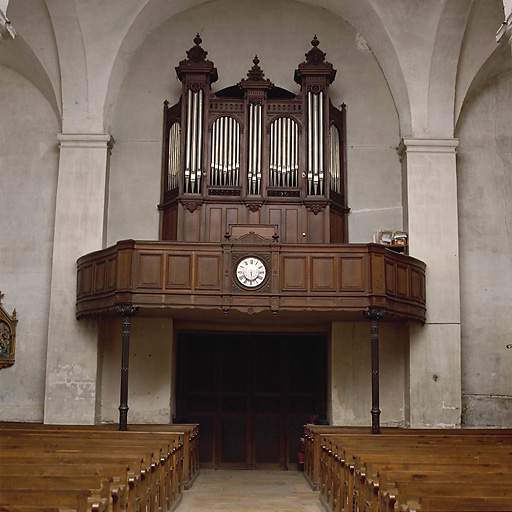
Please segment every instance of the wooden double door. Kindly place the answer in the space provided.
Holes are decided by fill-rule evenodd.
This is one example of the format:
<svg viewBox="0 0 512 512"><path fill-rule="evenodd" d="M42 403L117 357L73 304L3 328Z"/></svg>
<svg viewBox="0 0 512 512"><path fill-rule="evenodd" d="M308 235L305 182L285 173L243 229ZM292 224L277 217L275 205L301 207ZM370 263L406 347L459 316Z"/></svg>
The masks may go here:
<svg viewBox="0 0 512 512"><path fill-rule="evenodd" d="M177 420L200 424L200 459L202 467L227 468L274 468L291 469L298 468L298 454L304 425L312 415L326 416L326 390L327 344L325 335L307 335L208 333L180 333L178 340L177 379Z"/></svg>

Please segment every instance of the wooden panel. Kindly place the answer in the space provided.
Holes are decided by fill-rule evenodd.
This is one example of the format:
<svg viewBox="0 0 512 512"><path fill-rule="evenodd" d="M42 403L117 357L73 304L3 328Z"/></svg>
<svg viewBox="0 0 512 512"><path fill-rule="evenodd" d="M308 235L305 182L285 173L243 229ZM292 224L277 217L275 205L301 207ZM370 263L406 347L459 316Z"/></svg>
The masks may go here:
<svg viewBox="0 0 512 512"><path fill-rule="evenodd" d="M385 275L385 256L382 254L371 254L371 270L370 275L371 281L370 292L378 294L383 294L386 292Z"/></svg>
<svg viewBox="0 0 512 512"><path fill-rule="evenodd" d="M220 278L221 260L220 256L215 256L197 255L196 260L196 265L195 288L198 290L220 290Z"/></svg>
<svg viewBox="0 0 512 512"><path fill-rule="evenodd" d="M396 295L395 270L395 263L392 261L386 261L385 270L386 289L386 293L390 294L394 296Z"/></svg>
<svg viewBox="0 0 512 512"><path fill-rule="evenodd" d="M94 272L95 276L94 283L94 293L100 293L106 291L106 261L100 261L95 264Z"/></svg>
<svg viewBox="0 0 512 512"><path fill-rule="evenodd" d="M223 230L223 233L221 233L222 237L220 240L221 241L225 239L223 238L225 233L229 232L229 225L232 224L237 224L240 222L239 219L239 208L228 208L230 207L226 208L226 223Z"/></svg>
<svg viewBox="0 0 512 512"><path fill-rule="evenodd" d="M283 257L281 267L281 273L282 291L306 291L307 287L306 268L306 256L292 256L288 257Z"/></svg>
<svg viewBox="0 0 512 512"><path fill-rule="evenodd" d="M181 238L184 241L195 242L200 240L200 235L201 207L191 212L185 207L182 207L183 223Z"/></svg>
<svg viewBox="0 0 512 512"><path fill-rule="evenodd" d="M115 256L112 257L107 260L107 286L109 290L114 289L114 288L116 284L116 278L117 260Z"/></svg>
<svg viewBox="0 0 512 512"><path fill-rule="evenodd" d="M167 207L162 213L162 227L161 240L170 241L177 240L178 209L178 204L176 203L171 206Z"/></svg>
<svg viewBox="0 0 512 512"><path fill-rule="evenodd" d="M376 244L335 245L323 244L271 244L272 276L271 295L261 289L257 297L252 292L231 294L227 303L223 292L229 290L231 276L228 272L238 243L209 244L176 242L139 242L125 240L108 249L84 256L78 260L78 282L77 313L78 317L94 314L112 313L118 303L131 302L142 307L178 307L218 309L226 305L242 311L287 310L300 311L311 310L356 312L373 305L385 307L390 313L405 318L425 320L425 264L403 254L396 254ZM258 252L256 248L244 245L242 250Z"/></svg>
<svg viewBox="0 0 512 512"><path fill-rule="evenodd" d="M332 255L328 257L311 257L311 264L312 269L311 276L311 291L335 291L336 285L336 268L335 259Z"/></svg>
<svg viewBox="0 0 512 512"><path fill-rule="evenodd" d="M424 299L422 291L422 285L423 279L421 274L417 270L413 269L411 271L411 300L423 301Z"/></svg>
<svg viewBox="0 0 512 512"><path fill-rule="evenodd" d="M120 289L132 287L132 262L134 253L130 250L120 250L118 254L118 259L119 265L118 269L119 275L117 284Z"/></svg>
<svg viewBox="0 0 512 512"><path fill-rule="evenodd" d="M364 277L365 273L364 262L364 257L344 257L340 259L341 263L341 278L340 285L341 291L364 291Z"/></svg>
<svg viewBox="0 0 512 512"><path fill-rule="evenodd" d="M397 274L397 296L404 298L409 298L409 278L408 267L405 265L397 264L396 270Z"/></svg>
<svg viewBox="0 0 512 512"><path fill-rule="evenodd" d="M308 226L307 239L309 243L322 243L326 242L324 238L324 223L325 209L315 214L309 211L307 216L308 220Z"/></svg>
<svg viewBox="0 0 512 512"><path fill-rule="evenodd" d="M285 211L285 238L287 243L296 243L301 241L302 235L299 239L299 212L297 208L292 209L288 207Z"/></svg>
<svg viewBox="0 0 512 512"><path fill-rule="evenodd" d="M285 233L282 224L282 209L270 208L268 212L268 224L274 224L278 226L279 241L284 243L286 242Z"/></svg>
<svg viewBox="0 0 512 512"><path fill-rule="evenodd" d="M93 289L93 266L94 265L90 264L82 268L81 283L81 294L86 295L91 294Z"/></svg>
<svg viewBox="0 0 512 512"><path fill-rule="evenodd" d="M191 267L192 255L175 255L169 254L167 261L167 268L166 287L172 289L186 289L190 290L192 286L191 279Z"/></svg>
<svg viewBox="0 0 512 512"><path fill-rule="evenodd" d="M330 213L330 243L345 243L344 228L344 214L335 209L331 208Z"/></svg>
<svg viewBox="0 0 512 512"><path fill-rule="evenodd" d="M208 215L208 228L209 236L208 240L211 242L220 242L222 238L222 208L218 207L210 207L207 213Z"/></svg>
<svg viewBox="0 0 512 512"><path fill-rule="evenodd" d="M163 254L148 254L140 253L139 258L138 265L137 288L162 288L163 284L162 282L163 278Z"/></svg>

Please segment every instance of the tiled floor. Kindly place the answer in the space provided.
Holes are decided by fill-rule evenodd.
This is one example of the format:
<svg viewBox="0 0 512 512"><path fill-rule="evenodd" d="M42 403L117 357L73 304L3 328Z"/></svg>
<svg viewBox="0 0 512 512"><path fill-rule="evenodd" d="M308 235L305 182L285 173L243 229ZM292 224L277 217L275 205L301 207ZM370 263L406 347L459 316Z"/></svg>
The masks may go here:
<svg viewBox="0 0 512 512"><path fill-rule="evenodd" d="M323 512L324 510L320 503L318 492L312 491L301 472L291 471L249 471L201 470L199 476L190 490L184 491L183 499L175 512L230 511L241 512L245 511L288 512Z"/></svg>

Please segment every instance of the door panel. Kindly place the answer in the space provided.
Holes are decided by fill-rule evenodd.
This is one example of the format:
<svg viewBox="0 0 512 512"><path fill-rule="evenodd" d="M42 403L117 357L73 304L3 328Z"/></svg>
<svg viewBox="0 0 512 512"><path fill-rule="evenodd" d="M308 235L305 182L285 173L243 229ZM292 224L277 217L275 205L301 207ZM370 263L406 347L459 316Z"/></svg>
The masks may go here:
<svg viewBox="0 0 512 512"><path fill-rule="evenodd" d="M296 463L303 426L311 415L326 416L326 336L236 334L214 333L180 333L178 338L177 417L179 421L200 423L200 458L202 467L248 468L285 468Z"/></svg>

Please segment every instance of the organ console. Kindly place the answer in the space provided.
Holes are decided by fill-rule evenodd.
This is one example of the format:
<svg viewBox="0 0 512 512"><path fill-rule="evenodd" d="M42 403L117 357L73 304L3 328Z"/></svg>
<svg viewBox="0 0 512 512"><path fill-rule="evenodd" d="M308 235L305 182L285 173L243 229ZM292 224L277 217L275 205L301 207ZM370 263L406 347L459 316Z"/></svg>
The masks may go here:
<svg viewBox="0 0 512 512"><path fill-rule="evenodd" d="M181 98L174 106L164 102L164 115L160 239L165 241L220 242L233 224L271 224L277 226L280 241L287 243L348 243L347 226L345 136L345 105L339 109L333 106L329 97L329 87L337 74L331 63L327 62L315 35L306 58L295 71L294 79L301 91L295 94L274 85L264 74L257 55L246 77L236 85L214 93L210 87L218 78L217 70L201 46L202 39L197 35L193 46L175 69L182 84Z"/></svg>

